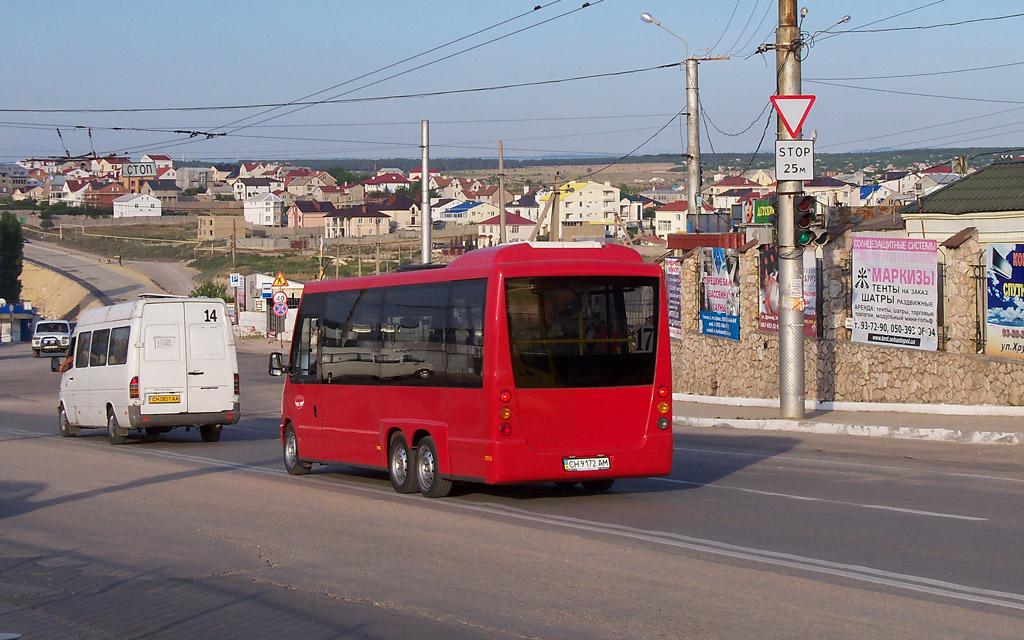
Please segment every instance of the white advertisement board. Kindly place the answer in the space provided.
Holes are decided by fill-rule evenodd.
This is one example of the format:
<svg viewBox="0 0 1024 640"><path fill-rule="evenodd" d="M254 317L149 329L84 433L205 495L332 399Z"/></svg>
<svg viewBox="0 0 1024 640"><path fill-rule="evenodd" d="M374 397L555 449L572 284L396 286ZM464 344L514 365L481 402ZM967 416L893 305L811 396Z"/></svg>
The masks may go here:
<svg viewBox="0 0 1024 640"><path fill-rule="evenodd" d="M925 350L936 350L938 346L938 287L937 242L932 240L886 237L855 236L853 240L852 263L852 297L853 341Z"/></svg>

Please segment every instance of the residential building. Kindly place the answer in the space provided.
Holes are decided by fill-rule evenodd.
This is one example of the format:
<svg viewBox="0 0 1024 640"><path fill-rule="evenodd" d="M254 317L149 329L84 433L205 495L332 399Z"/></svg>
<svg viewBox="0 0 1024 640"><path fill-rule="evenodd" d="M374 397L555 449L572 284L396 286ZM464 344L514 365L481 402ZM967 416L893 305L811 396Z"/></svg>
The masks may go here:
<svg viewBox="0 0 1024 640"><path fill-rule="evenodd" d="M162 213L162 205L160 199L148 194L135 194L127 193L113 200L113 218L139 217L160 216Z"/></svg>
<svg viewBox="0 0 1024 640"><path fill-rule="evenodd" d="M278 227L283 226L283 214L284 210L282 198L272 193L264 193L243 201L244 221L248 224L259 226L269 226Z"/></svg>
<svg viewBox="0 0 1024 640"><path fill-rule="evenodd" d="M327 215L335 213L338 209L331 202L322 202L307 200L297 200L288 207L286 212L287 226L291 228L324 228L326 224L325 219Z"/></svg>
<svg viewBox="0 0 1024 640"><path fill-rule="evenodd" d="M536 221L539 219L540 211L540 205L537 200L536 192L531 192L521 195L512 201L506 206L506 210L514 213L522 217Z"/></svg>
<svg viewBox="0 0 1024 640"><path fill-rule="evenodd" d="M536 225L535 221L506 210L506 242L509 243L529 241L531 235ZM486 247L499 245L500 231L500 214L486 220L481 221L478 226L478 247Z"/></svg>
<svg viewBox="0 0 1024 640"><path fill-rule="evenodd" d="M451 206L442 208L435 213L432 207L431 216L432 220L462 224L475 224L492 217L498 214L498 208L483 202L470 200L460 202Z"/></svg>
<svg viewBox="0 0 1024 640"><path fill-rule="evenodd" d="M673 202L687 200L687 193L685 188L662 187L656 186L640 192L637 194L660 204L667 204Z"/></svg>
<svg viewBox="0 0 1024 640"><path fill-rule="evenodd" d="M138 192L141 193L151 195L158 198L164 207L172 207L176 205L181 191L173 180L149 180L143 182Z"/></svg>
<svg viewBox="0 0 1024 640"><path fill-rule="evenodd" d="M47 201L50 193L50 189L47 184L35 184L35 185L16 188L11 197L12 201L31 201L40 202Z"/></svg>
<svg viewBox="0 0 1024 640"><path fill-rule="evenodd" d="M1024 243L1024 160L996 161L988 166L919 198L905 206L900 212L905 222L907 236L922 237L942 241L970 226L977 228L980 243Z"/></svg>
<svg viewBox="0 0 1024 640"><path fill-rule="evenodd" d="M387 235L392 233L390 217L381 211L381 203L367 203L365 204L341 208L327 215L325 230L325 237L329 239L361 237Z"/></svg>
<svg viewBox="0 0 1024 640"><path fill-rule="evenodd" d="M661 206L655 210L654 227L655 235L665 239L670 233L691 233L694 229L692 217L688 213L688 201L682 200L669 203ZM715 208L704 202L702 209L705 214L714 215Z"/></svg>
<svg viewBox="0 0 1024 640"><path fill-rule="evenodd" d="M183 167L176 170L176 177L175 181L178 187L183 190L195 189L206 190L209 185L215 182L215 169L210 167Z"/></svg>
<svg viewBox="0 0 1024 640"><path fill-rule="evenodd" d="M226 240L245 236L245 221L242 216L234 215L210 215L208 216L200 216L197 221L197 239L207 241Z"/></svg>
<svg viewBox="0 0 1024 640"><path fill-rule="evenodd" d="M88 180L77 180L69 179L64 181L60 191L56 192L58 197L54 199L54 192L51 190L50 204L63 204L70 207L77 207L84 206L85 200L85 194L90 184Z"/></svg>
<svg viewBox="0 0 1024 640"><path fill-rule="evenodd" d="M147 154L140 157L141 162L152 162L157 166L158 170L162 168L170 169L173 168L173 160L170 155L162 154Z"/></svg>
<svg viewBox="0 0 1024 640"><path fill-rule="evenodd" d="M442 177L440 170L430 169L428 177L428 188L436 188L434 185L434 180ZM417 182L421 181L422 175L422 169L414 169L409 172L408 179L412 182Z"/></svg>
<svg viewBox="0 0 1024 640"><path fill-rule="evenodd" d="M253 178L241 177L233 183L233 190L235 199L243 201L258 195L268 193L272 193L279 190L284 190L284 182L275 178Z"/></svg>
<svg viewBox="0 0 1024 640"><path fill-rule="evenodd" d="M365 190L362 184L346 184L336 185L326 185L315 188L312 194L312 199L320 201L330 202L338 206L346 206L363 203L365 199Z"/></svg>
<svg viewBox="0 0 1024 640"><path fill-rule="evenodd" d="M90 164L89 171L93 176L107 176L115 178L120 178L122 171L123 165L130 163L130 159L126 157L107 156L107 157L93 159Z"/></svg>
<svg viewBox="0 0 1024 640"><path fill-rule="evenodd" d="M803 189L805 194L813 196L822 205L831 207L840 206L852 206L859 197L859 188L832 177L821 176L808 181L803 181Z"/></svg>
<svg viewBox="0 0 1024 640"><path fill-rule="evenodd" d="M107 182L91 181L84 194L84 206L92 208L111 208L115 200L128 193L128 189L122 183L113 181Z"/></svg>
<svg viewBox="0 0 1024 640"><path fill-rule="evenodd" d="M622 223L620 217L620 190L606 182L604 184L591 181L572 181L559 186L559 217L563 226L577 226L590 225L601 226L605 235ZM545 192L538 197L539 201L545 203L551 198L551 192Z"/></svg>
<svg viewBox="0 0 1024 640"><path fill-rule="evenodd" d="M376 176L363 181L366 193L375 193L388 192L393 193L401 188L410 186L410 182L403 174L396 172L391 172L383 173L379 172Z"/></svg>
<svg viewBox="0 0 1024 640"><path fill-rule="evenodd" d="M768 187L774 184L776 182L774 169L769 169L759 168L744 172L742 175L746 179L756 183L763 187Z"/></svg>
<svg viewBox="0 0 1024 640"><path fill-rule="evenodd" d="M408 196L396 194L388 197L377 205L377 209L395 223L396 228L401 230L408 229L419 229L421 224L419 204Z"/></svg>
<svg viewBox="0 0 1024 640"><path fill-rule="evenodd" d="M26 187L30 179L29 170L18 164L0 164L0 199L7 200L11 200L16 190Z"/></svg>
<svg viewBox="0 0 1024 640"><path fill-rule="evenodd" d="M703 190L706 198L712 200L717 196L727 191L735 189L751 189L756 190L761 189L763 185L741 176L730 175L717 180Z"/></svg>

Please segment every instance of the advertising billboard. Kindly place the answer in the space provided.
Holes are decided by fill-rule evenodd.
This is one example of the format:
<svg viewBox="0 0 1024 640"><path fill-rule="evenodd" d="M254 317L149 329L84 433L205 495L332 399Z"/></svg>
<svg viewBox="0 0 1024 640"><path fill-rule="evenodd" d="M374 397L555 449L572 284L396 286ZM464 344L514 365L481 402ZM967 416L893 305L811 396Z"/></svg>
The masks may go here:
<svg viewBox="0 0 1024 640"><path fill-rule="evenodd" d="M668 322L670 339L682 339L682 324L681 291L682 282L681 277L681 260L677 258L666 258L664 262Z"/></svg>
<svg viewBox="0 0 1024 640"><path fill-rule="evenodd" d="M701 333L737 341L740 339L740 308L739 259L734 250L719 248L702 248L698 254L699 284L699 321Z"/></svg>
<svg viewBox="0 0 1024 640"><path fill-rule="evenodd" d="M1024 244L994 244L989 247L986 265L986 292L985 351L986 355L1020 358L1024 358Z"/></svg>
<svg viewBox="0 0 1024 640"><path fill-rule="evenodd" d="M938 348L938 287L937 242L933 240L887 237L854 236L853 240L852 263L852 297L853 341L933 351Z"/></svg>
<svg viewBox="0 0 1024 640"><path fill-rule="evenodd" d="M759 272L759 330L777 334L779 325L778 314L781 302L778 269L779 271L777 245L762 245L760 249ZM817 261L814 252L804 250L803 255L803 291L804 335L808 337L817 337Z"/></svg>

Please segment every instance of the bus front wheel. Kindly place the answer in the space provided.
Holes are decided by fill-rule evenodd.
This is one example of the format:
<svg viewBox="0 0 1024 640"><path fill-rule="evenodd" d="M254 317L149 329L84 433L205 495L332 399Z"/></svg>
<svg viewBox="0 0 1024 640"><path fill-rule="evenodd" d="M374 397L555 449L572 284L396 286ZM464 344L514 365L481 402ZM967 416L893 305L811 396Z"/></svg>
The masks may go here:
<svg viewBox="0 0 1024 640"><path fill-rule="evenodd" d="M299 456L299 451L296 436L293 429L289 426L285 434L283 449L285 467L287 472L291 475L303 475L308 474L312 467L312 463L302 460Z"/></svg>

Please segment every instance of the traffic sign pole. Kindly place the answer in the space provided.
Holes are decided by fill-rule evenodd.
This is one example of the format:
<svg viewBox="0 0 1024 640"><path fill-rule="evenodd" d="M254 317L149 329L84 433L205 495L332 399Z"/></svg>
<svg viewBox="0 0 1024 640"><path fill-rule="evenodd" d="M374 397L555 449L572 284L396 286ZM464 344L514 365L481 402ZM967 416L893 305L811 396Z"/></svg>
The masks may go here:
<svg viewBox="0 0 1024 640"><path fill-rule="evenodd" d="M779 312L779 388L781 417L787 419L803 419L805 414L804 405L805 389L804 368L805 364L804 341L803 285L802 281L803 251L796 241L794 197L804 189L801 180L787 179L777 173L779 282L781 302ZM776 32L776 76L778 80L777 95L771 100L778 114L777 138L780 144L796 139L813 99L806 101L799 122L788 122L796 112L787 108L794 104L792 96L801 96L801 36L797 21L797 0L778 0L778 28ZM788 106L780 108L780 103Z"/></svg>

